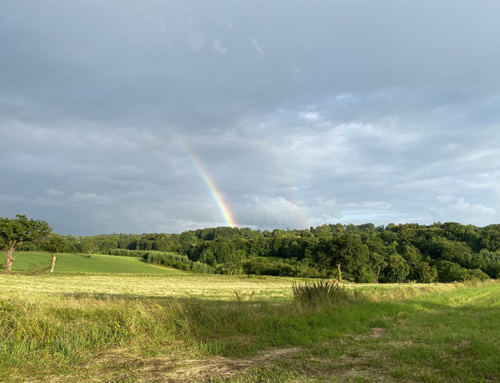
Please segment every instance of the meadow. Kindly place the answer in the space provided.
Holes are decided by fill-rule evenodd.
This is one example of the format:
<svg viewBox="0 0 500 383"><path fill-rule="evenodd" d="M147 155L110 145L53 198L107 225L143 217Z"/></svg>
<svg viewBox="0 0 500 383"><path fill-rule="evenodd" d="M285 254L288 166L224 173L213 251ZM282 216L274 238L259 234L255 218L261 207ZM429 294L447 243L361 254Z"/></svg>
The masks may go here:
<svg viewBox="0 0 500 383"><path fill-rule="evenodd" d="M298 301L292 297L292 282L307 283L306 279L192 274L175 275L175 270L149 265L127 257L91 256L85 273L56 267L54 275L33 269L0 275L0 381L11 382L264 382L365 382L380 381L403 382L495 382L500 380L500 284L495 282L438 284L354 284L343 287L344 300L313 305ZM113 262L120 271L124 263L136 265L126 271L114 272ZM160 275L150 270L164 270Z"/></svg>
<svg viewBox="0 0 500 383"><path fill-rule="evenodd" d="M156 266L143 262L142 258L125 256L121 257L111 257L107 255L95 254L90 255L86 254L63 253L57 255L57 260L55 268L56 273L65 273L69 272L78 273L108 273L155 274L173 274L182 275L184 272L174 269ZM13 265L13 270L29 273L49 272L50 254L45 252L25 251L17 251L15 254L15 261ZM3 252L0 252L0 261L5 256Z"/></svg>

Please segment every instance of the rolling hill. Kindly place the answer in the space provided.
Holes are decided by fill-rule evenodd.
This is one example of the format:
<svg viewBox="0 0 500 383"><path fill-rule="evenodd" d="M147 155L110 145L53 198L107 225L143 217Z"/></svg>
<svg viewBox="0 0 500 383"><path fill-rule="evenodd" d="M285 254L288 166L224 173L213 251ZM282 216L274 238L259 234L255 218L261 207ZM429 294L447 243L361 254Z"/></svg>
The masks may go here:
<svg viewBox="0 0 500 383"><path fill-rule="evenodd" d="M71 254L58 254L55 269L55 273L71 272L96 273L119 273L142 274L158 274L171 275L190 274L187 272L178 270L171 268L146 263L140 258L136 257L103 255L97 254L89 256L86 254ZM34 272L48 272L50 263L50 255L45 252L16 252L13 267L13 271ZM0 257L1 267L3 268L5 253L1 252Z"/></svg>

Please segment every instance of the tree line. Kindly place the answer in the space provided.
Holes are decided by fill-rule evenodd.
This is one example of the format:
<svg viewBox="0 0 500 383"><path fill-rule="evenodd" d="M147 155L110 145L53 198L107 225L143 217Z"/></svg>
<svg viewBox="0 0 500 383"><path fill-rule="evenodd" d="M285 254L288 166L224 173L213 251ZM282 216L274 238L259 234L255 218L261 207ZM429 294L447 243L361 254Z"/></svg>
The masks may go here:
<svg viewBox="0 0 500 383"><path fill-rule="evenodd" d="M339 264L344 279L356 282L447 282L500 277L500 225L491 225L484 227L448 222L429 225L409 224L390 224L386 226L376 226L372 224L354 225L330 224L302 230L255 230L248 228L237 228L223 227L192 230L177 234L113 234L90 236L47 236L58 243L57 252L102 253L116 255L134 255L143 257L145 261L186 269L193 269L224 274L246 274L313 277L338 277ZM50 241L34 238L29 241L25 239L19 241L18 247L26 250L55 250L54 246L50 249ZM5 224L0 224L0 242L9 243L1 228ZM23 216L18 216L21 221L28 219Z"/></svg>

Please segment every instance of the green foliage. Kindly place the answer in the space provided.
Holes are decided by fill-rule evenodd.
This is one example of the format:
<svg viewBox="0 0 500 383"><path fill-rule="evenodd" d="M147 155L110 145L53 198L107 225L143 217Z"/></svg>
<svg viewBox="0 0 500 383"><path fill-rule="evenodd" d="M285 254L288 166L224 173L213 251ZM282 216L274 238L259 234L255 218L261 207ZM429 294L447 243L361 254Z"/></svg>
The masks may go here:
<svg viewBox="0 0 500 383"><path fill-rule="evenodd" d="M429 283L436 282L438 277L438 272L436 266L431 266L426 262L421 261L415 266L414 271L415 280L424 283Z"/></svg>
<svg viewBox="0 0 500 383"><path fill-rule="evenodd" d="M16 219L12 219L0 217L0 243L5 247L16 248L27 242L34 242L39 241L49 234L52 231L48 224L44 221L29 219L24 215L16 215Z"/></svg>
<svg viewBox="0 0 500 383"><path fill-rule="evenodd" d="M374 283L378 282L377 277L373 270L368 269L367 267L361 267L358 273L357 281L361 283Z"/></svg>
<svg viewBox="0 0 500 383"><path fill-rule="evenodd" d="M440 282L444 282L461 281L463 280L463 269L458 263L442 260L437 263L437 268Z"/></svg>
<svg viewBox="0 0 500 383"><path fill-rule="evenodd" d="M388 265L387 277L388 277L387 281L395 282L398 283L405 282L407 277L410 272L410 267L406 261L403 257L396 253L389 256Z"/></svg>
<svg viewBox="0 0 500 383"><path fill-rule="evenodd" d="M5 266L5 271L11 272L14 261L14 252L25 242L31 242L35 243L41 240L52 231L47 222L29 219L24 215L16 215L15 219L4 218L0 217L0 244L6 249Z"/></svg>
<svg viewBox="0 0 500 383"><path fill-rule="evenodd" d="M500 278L500 250L496 250L495 252L485 249L482 249L479 254L475 255L475 262L476 260L475 266L485 271L490 277L495 278Z"/></svg>
<svg viewBox="0 0 500 383"><path fill-rule="evenodd" d="M68 249L68 245L64 237L56 234L51 234L42 242L40 247L44 250L52 254L57 253L61 253L67 250Z"/></svg>
<svg viewBox="0 0 500 383"><path fill-rule="evenodd" d="M118 248L120 249L111 249L104 253L115 256L122 256L135 257L139 257L143 258L143 256L146 252L145 251L137 250L124 249Z"/></svg>
<svg viewBox="0 0 500 383"><path fill-rule="evenodd" d="M190 260L187 256L174 253L154 251L142 251L142 258L148 263L161 265L166 266L173 267L180 270L212 273L214 269L210 266L199 262L194 262Z"/></svg>
<svg viewBox="0 0 500 383"><path fill-rule="evenodd" d="M80 253L101 253L144 258L146 261L186 270L226 274L246 274L307 277L337 277L337 264L341 265L343 279L355 282L409 282L460 281L469 278L483 278L486 273L491 279L500 277L500 225L492 225L482 228L450 222L426 226L415 224L391 224L377 227L372 224L356 225L329 224L302 230L258 230L223 227L193 230L178 234L114 234L82 237L65 236L67 246L65 251ZM23 242L21 250L37 250L43 248L39 241ZM463 270L480 270L483 274L476 272L468 274ZM0 234L0 242L5 241Z"/></svg>
<svg viewBox="0 0 500 383"><path fill-rule="evenodd" d="M489 279L489 276L481 270L479 269L463 269L462 278L465 281L483 281Z"/></svg>
<svg viewBox="0 0 500 383"><path fill-rule="evenodd" d="M464 281L479 280L485 280L490 277L480 269L469 269L463 268L458 264L453 262L445 261L441 261L437 263L437 268L440 282Z"/></svg>
<svg viewBox="0 0 500 383"><path fill-rule="evenodd" d="M308 259L304 259L298 262L293 260L283 259L275 257L253 257L243 262L242 269L245 274L252 275L288 276L308 277L312 278L325 277L329 274L320 272Z"/></svg>

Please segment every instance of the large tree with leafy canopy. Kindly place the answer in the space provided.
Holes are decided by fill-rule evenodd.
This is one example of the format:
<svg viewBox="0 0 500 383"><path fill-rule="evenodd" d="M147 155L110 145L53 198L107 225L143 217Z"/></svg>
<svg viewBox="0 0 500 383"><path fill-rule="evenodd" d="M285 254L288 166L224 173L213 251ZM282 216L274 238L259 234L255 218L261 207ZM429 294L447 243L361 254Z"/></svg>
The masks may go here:
<svg viewBox="0 0 500 383"><path fill-rule="evenodd" d="M16 219L12 219L0 217L0 241L5 249L6 250L5 267L6 271L11 272L15 250L20 247L23 243L28 242L38 241L49 235L52 229L51 229L47 222L28 218L24 215L16 215Z"/></svg>

